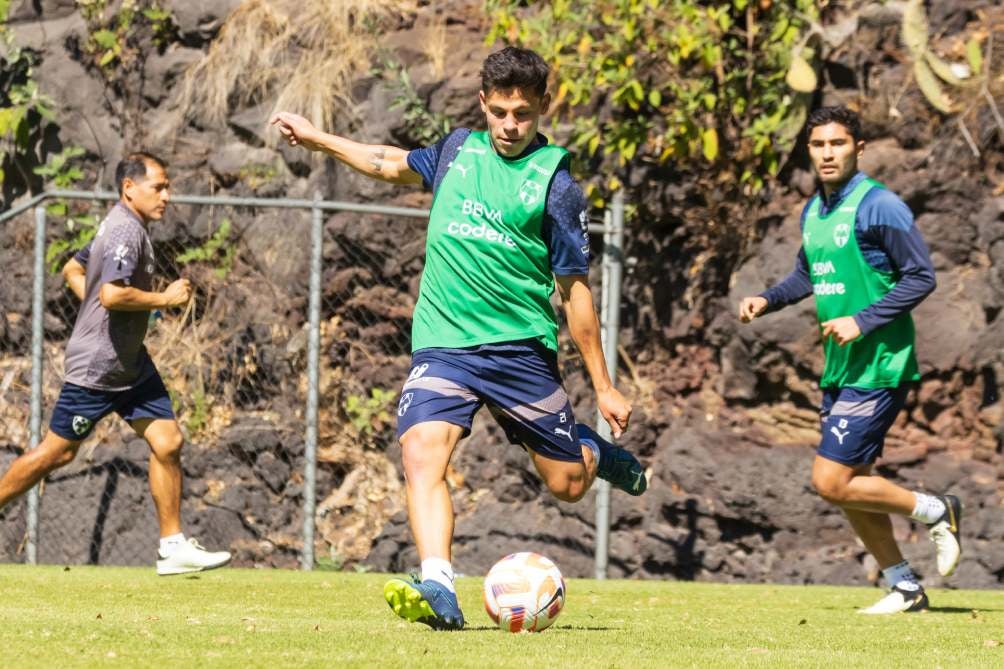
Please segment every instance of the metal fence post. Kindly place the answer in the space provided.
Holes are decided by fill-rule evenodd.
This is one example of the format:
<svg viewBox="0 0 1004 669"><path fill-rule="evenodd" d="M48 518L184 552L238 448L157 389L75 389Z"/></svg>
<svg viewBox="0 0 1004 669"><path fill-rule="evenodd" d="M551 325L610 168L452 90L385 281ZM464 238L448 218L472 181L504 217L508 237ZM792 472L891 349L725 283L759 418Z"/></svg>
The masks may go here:
<svg viewBox="0 0 1004 669"><path fill-rule="evenodd" d="M305 544L297 560L305 570L314 567L317 552L327 539L316 525L318 471L325 464L317 462L319 397L320 326L328 297L334 310L343 307L349 294L322 296L324 212L349 212L406 218L429 218L427 209L323 200L319 194L312 198L280 199L207 195L172 195L174 205L204 205L214 207L249 207L311 211L311 249L307 266L298 266L297 271L311 271L306 370L297 365L297 375L306 372L308 385L303 428L299 428L304 442L302 539ZM101 191L50 190L36 195L0 213L0 226L37 208L34 276L18 284L23 291L32 291L33 335L30 354L32 358L30 402L23 402L26 409L30 406L30 448L42 440L42 399L47 387L43 386L45 318L62 317L65 326L73 323L68 310L46 313L47 212L42 207L48 198L113 202L119 199L118 193ZM254 351L232 362L228 352L242 352L243 341L221 341L213 344L202 357L219 353L224 359L210 381L215 401L234 405L236 418L248 403L256 413L263 405L268 412L274 393L285 392L296 379L270 380L268 370L258 367ZM26 529L23 540L17 537L18 550L25 553L20 559L31 564L39 559L39 488L29 493L25 511ZM365 266L373 271L373 280L364 281L364 289L382 284L385 272L382 249L341 248L346 254L335 262ZM374 342L388 349L385 363L406 366L407 333L395 321L393 333L373 333ZM69 535L47 521L45 555L59 559L87 538ZM146 563L147 558L119 550L99 554L100 561L112 564ZM158 260L173 270L182 264L179 257L183 249L174 242ZM353 392L368 393L371 383L368 379L351 377ZM44 490L50 505L64 488L58 483ZM0 361L7 363L8 354L24 355L23 344L13 350L0 349ZM215 258L192 261L218 271ZM374 444L383 443L387 435L375 433L370 437ZM228 382L234 373L243 379L240 386ZM102 551L92 538L88 549ZM102 499L107 503L113 493L105 490ZM50 385L60 380L50 376L44 379ZM601 226L590 226L590 232L598 232ZM372 318L385 319L381 313Z"/></svg>
<svg viewBox="0 0 1004 669"><path fill-rule="evenodd" d="M618 341L622 264L624 205L623 191L618 191L614 196L611 209L604 213L604 246L602 264L601 310L601 338L609 376L615 385L618 356ZM598 579L605 579L607 575L609 548L610 510L610 486L608 482L596 479L596 538L594 562L594 576ZM611 428L597 411L597 432L603 439L612 440Z"/></svg>
<svg viewBox="0 0 1004 669"><path fill-rule="evenodd" d="M34 272L32 298L32 353L30 427L31 448L36 448L41 441L43 361L44 315L46 210L44 205L40 205L35 208ZM28 492L26 525L27 533L26 557L28 564L37 564L37 559L39 496L39 487L35 486Z"/></svg>
<svg viewBox="0 0 1004 669"><path fill-rule="evenodd" d="M314 550L316 495L316 457L318 430L320 318L323 241L323 223L322 210L315 206L311 211L311 244L309 298L308 365L308 396L307 400L303 502L304 525L303 530L303 550L301 558L301 569L312 570L315 562ZM315 193L315 202L321 199L320 193Z"/></svg>

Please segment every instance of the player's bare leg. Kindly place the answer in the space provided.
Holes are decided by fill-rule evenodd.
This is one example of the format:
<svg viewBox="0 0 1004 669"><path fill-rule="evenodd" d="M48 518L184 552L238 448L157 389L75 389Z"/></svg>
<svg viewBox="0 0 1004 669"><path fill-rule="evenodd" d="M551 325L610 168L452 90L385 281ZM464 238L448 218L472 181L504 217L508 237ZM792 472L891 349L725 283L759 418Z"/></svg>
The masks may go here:
<svg viewBox="0 0 1004 669"><path fill-rule="evenodd" d="M181 533L180 509L182 486L181 452L184 441L182 434L175 420L159 419L141 419L133 422L132 426L136 432L148 442L151 452L149 463L149 485L157 513L161 538Z"/></svg>
<svg viewBox="0 0 1004 669"><path fill-rule="evenodd" d="M451 561L451 546L454 527L454 514L446 478L447 468L454 449L463 435L463 428L443 421L426 421L412 426L401 436L402 456L405 477L409 522L422 565L422 577L420 582L409 582L402 579L393 579L384 586L385 599L397 615L412 622L421 622L437 629L461 629L465 622L456 598Z"/></svg>
<svg viewBox="0 0 1004 669"><path fill-rule="evenodd" d="M883 477L871 474L872 465L848 466L817 455L813 464L812 481L818 493L829 502L842 508L877 513L893 513L909 516L915 508L915 494Z"/></svg>
<svg viewBox="0 0 1004 669"><path fill-rule="evenodd" d="M156 569L160 575L171 575L202 571L227 565L231 558L230 553L225 551L211 552L206 550L193 538L186 540L181 530L180 514L182 483L181 452L184 440L177 422L172 419L139 419L131 422L134 430L149 443L151 451L149 466L149 485L158 517L161 538Z"/></svg>
<svg viewBox="0 0 1004 669"><path fill-rule="evenodd" d="M595 479L597 470L597 462L591 449L582 445L583 462L574 462L562 461L548 458L532 450L528 449L532 461L537 471L553 495L561 501L570 502L577 502L586 494Z"/></svg>
<svg viewBox="0 0 1004 669"><path fill-rule="evenodd" d="M889 513L909 514L913 507L913 494L881 477L872 475L872 464L849 466L817 455L813 465L812 482L820 496L843 510L856 534L878 563L891 589L878 603L860 612L878 614L925 610L928 605L927 597L909 565L903 558L894 537Z"/></svg>
<svg viewBox="0 0 1004 669"><path fill-rule="evenodd" d="M41 481L51 472L70 463L75 457L81 442L68 440L50 431L37 446L17 458L0 480L0 510Z"/></svg>

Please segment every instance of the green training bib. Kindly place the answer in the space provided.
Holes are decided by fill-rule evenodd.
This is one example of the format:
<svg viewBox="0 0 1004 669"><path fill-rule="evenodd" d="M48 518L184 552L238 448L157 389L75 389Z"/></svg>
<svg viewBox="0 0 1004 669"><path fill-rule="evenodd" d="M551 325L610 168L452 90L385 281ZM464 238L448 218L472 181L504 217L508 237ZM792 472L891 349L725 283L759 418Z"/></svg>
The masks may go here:
<svg viewBox="0 0 1004 669"><path fill-rule="evenodd" d="M873 188L885 188L881 183L865 178L835 210L824 216L820 213L821 201L817 194L810 204L803 230L803 248L806 254L820 323L839 317L852 316L883 298L897 284L893 274L879 271L869 265L861 253L854 233L857 211L865 195ZM891 322L847 345L841 346L831 337L824 341L825 364L820 386L824 388L838 387L881 388L898 387L902 382L920 379L914 351L915 332L911 314L904 313Z"/></svg>
<svg viewBox="0 0 1004 669"><path fill-rule="evenodd" d="M496 153L486 132L471 132L447 171L434 198L427 237L426 260L413 320L412 351L433 347L457 348L535 338L551 349L557 351L557 320L549 299L554 289L549 253L541 232L549 183L568 155L561 147L543 146L520 160L506 160Z"/></svg>

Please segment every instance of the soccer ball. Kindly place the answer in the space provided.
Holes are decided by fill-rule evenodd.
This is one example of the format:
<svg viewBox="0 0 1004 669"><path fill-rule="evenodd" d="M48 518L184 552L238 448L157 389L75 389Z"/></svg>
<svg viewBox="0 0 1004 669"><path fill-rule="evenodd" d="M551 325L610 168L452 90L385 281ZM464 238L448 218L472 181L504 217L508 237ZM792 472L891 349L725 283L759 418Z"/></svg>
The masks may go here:
<svg viewBox="0 0 1004 669"><path fill-rule="evenodd" d="M539 632L552 625L564 606L566 591L565 582L557 566L547 558L534 552L521 552L506 556L494 565L486 576L484 582L484 605L489 616L502 630L510 632Z"/></svg>

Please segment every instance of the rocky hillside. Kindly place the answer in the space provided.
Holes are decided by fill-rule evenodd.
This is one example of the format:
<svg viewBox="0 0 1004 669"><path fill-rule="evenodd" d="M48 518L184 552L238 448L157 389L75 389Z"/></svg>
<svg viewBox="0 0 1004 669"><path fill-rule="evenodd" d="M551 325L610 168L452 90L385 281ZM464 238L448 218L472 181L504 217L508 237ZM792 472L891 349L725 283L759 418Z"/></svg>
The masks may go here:
<svg viewBox="0 0 1004 669"><path fill-rule="evenodd" d="M745 328L733 316L738 299L775 282L791 269L798 246L798 212L813 186L803 149L797 149L770 196L740 207L757 242L697 293L688 283L714 212L698 188L658 168L639 166L631 173L629 197L639 210L628 233L620 376L638 411L625 443L650 465L651 490L641 499L613 496L611 576L749 581L864 583L876 579L876 569L839 514L814 494L808 480L817 431L818 378L822 365L811 300ZM847 27L846 38L826 54L817 103L850 103L861 110L869 143L864 167L908 202L932 250L940 287L916 312L923 379L892 432L879 470L914 489L956 491L967 502L966 557L951 585L996 588L1004 579L1003 403L998 392L1004 375L1004 129L991 104L974 98L964 126L934 110L914 84L901 54L897 20L878 13L854 20L834 8L824 21ZM180 113L183 73L204 60L237 2L167 2L177 29L121 82L110 82L81 48L90 29L71 0L14 0L9 18L18 42L39 54L35 74L41 90L54 99L59 128L49 151L72 145L86 149L82 187L110 184L109 174L124 149L143 146L167 156L177 192L305 197L319 190L329 199L427 206L428 195L390 188L276 145L264 125L271 103L236 99L222 122ZM199 275L217 288L197 316L216 325L205 341L222 340L216 377L239 387L234 402L211 411L186 453L186 522L208 542L233 546L241 564L293 566L299 546L302 452L304 272L292 258L305 246L304 229L273 213L228 212L241 237L235 269L224 282ZM374 569L405 570L417 565L404 518L399 458L389 418L345 410L347 397L398 386L407 369L407 343L401 340L421 264L421 223L341 213L326 220L322 463L318 483L321 556ZM431 120L447 116L456 126L478 124L477 77L487 23L478 3L459 1L421 5L390 22L381 41L408 73L414 104L393 106L403 90L382 72L357 71L351 81L354 111L336 114L335 126L363 141L416 146L425 139ZM534 548L552 556L569 576L592 573L593 496L574 506L549 499L521 451L508 446L484 416L454 458L450 479L458 514L455 562L461 573L480 573L505 552ZM67 541L42 554L51 561L147 562L127 548L154 536L146 492L143 444L109 426L96 449L52 482L42 517L65 528ZM28 334L30 268L21 260L31 241L27 218L0 232L0 259L10 272L0 288L0 354L23 360ZM955 55L973 33L998 39L991 66L1004 72L1004 16L991 0L931 1L928 12L939 53ZM214 231L218 213L178 207L154 235L160 249L187 247ZM899 518L894 523L907 557L933 580L933 554L922 527ZM562 362L579 418L591 421L595 409L580 365L567 341ZM71 304L51 278L49 308L53 357L66 330ZM0 466L24 444L24 432L10 428L0 441ZM21 537L14 511L0 547L8 559ZM362 252L369 260L363 269L345 264ZM12 426L17 410L12 404L2 416Z"/></svg>

